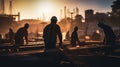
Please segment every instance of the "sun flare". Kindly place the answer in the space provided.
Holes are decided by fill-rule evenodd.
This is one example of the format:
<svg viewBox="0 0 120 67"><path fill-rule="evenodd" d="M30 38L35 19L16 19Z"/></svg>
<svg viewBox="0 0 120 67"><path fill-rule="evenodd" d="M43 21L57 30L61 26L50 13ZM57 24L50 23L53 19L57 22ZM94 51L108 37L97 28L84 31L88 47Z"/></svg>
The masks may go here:
<svg viewBox="0 0 120 67"><path fill-rule="evenodd" d="M51 1L50 3L49 1L47 2L48 1L44 1L40 3L38 7L38 12L40 12L42 17L42 20L47 21L49 20L52 15L54 11L53 12L54 6Z"/></svg>

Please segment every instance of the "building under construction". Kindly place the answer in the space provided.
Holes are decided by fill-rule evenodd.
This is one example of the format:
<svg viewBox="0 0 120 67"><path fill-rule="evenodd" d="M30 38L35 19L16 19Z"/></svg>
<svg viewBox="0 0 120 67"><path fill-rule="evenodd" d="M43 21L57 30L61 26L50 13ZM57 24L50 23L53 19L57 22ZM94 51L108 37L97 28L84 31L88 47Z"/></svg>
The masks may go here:
<svg viewBox="0 0 120 67"><path fill-rule="evenodd" d="M0 34L4 34L7 33L9 28L14 26L15 23L16 25L16 19L17 17L19 22L20 19L20 13L16 14L12 14L12 1L9 2L9 14L6 14L5 11L5 0L0 0Z"/></svg>

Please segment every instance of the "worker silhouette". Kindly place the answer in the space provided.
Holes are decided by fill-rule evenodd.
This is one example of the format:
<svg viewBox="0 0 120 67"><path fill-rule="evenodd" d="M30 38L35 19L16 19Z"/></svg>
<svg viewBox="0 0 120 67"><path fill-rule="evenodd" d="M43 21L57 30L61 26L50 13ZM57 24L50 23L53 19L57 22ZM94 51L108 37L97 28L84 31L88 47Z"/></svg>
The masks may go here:
<svg viewBox="0 0 120 67"><path fill-rule="evenodd" d="M9 40L11 44L14 44L14 41L15 33L14 33L12 28L9 28L8 37Z"/></svg>
<svg viewBox="0 0 120 67"><path fill-rule="evenodd" d="M56 24L57 22L57 17L55 16L54 15L51 19L51 23L49 24L44 28L43 35L45 45L45 49L52 49L56 48L57 36L58 35L59 40L60 44L59 42L60 46L59 44L60 47L62 43L62 34L60 28L60 26Z"/></svg>
<svg viewBox="0 0 120 67"><path fill-rule="evenodd" d="M70 32L68 30L65 37L66 40L70 40Z"/></svg>
<svg viewBox="0 0 120 67"><path fill-rule="evenodd" d="M28 43L28 33L27 29L29 28L29 24L27 22L24 26L24 27L18 29L18 30L15 35L15 46L18 47L21 45L24 45L25 44L24 41L24 37L26 41L26 44L29 44Z"/></svg>
<svg viewBox="0 0 120 67"><path fill-rule="evenodd" d="M99 22L98 25L99 27L103 29L105 35L104 39L104 43L107 45L110 45L111 46L110 49L105 53L109 54L113 54L114 53L114 49L117 47L116 44L116 38L117 40L116 36L113 31L111 27L103 23Z"/></svg>
<svg viewBox="0 0 120 67"><path fill-rule="evenodd" d="M74 27L74 30L71 35L71 44L74 48L76 46L76 42L80 43L78 36L77 30L78 32L78 27L76 27L78 26Z"/></svg>
<svg viewBox="0 0 120 67"><path fill-rule="evenodd" d="M103 29L105 35L104 42L106 45L115 45L116 37L116 36L113 31L111 27L101 22L100 23L99 21L98 26Z"/></svg>

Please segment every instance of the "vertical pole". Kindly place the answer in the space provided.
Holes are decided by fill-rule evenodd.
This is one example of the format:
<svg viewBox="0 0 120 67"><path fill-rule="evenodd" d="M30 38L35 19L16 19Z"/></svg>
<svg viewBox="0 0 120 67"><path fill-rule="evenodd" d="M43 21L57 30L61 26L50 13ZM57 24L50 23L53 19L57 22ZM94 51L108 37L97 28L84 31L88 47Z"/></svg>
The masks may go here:
<svg viewBox="0 0 120 67"><path fill-rule="evenodd" d="M18 21L20 21L20 12L18 12Z"/></svg>
<svg viewBox="0 0 120 67"><path fill-rule="evenodd" d="M5 9L4 0L1 0L1 4L2 14L4 14Z"/></svg>
<svg viewBox="0 0 120 67"><path fill-rule="evenodd" d="M64 6L64 17L66 20L66 6Z"/></svg>
<svg viewBox="0 0 120 67"><path fill-rule="evenodd" d="M9 6L10 11L10 15L12 15L12 1L10 1L10 8Z"/></svg>

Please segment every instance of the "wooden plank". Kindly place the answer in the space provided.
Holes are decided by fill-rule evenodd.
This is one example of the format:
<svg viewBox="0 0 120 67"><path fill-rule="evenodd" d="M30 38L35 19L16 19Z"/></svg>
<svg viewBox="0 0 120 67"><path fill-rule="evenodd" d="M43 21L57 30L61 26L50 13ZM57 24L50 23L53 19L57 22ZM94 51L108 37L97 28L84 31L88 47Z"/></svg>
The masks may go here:
<svg viewBox="0 0 120 67"><path fill-rule="evenodd" d="M34 45L32 44L30 45L23 45L18 47L20 48L16 48L20 51L33 50L37 50L45 48L44 47L44 45L38 44L36 45L35 43ZM14 46L15 45L8 45L6 46L0 46L0 50L4 50L4 51L8 52L15 49Z"/></svg>

